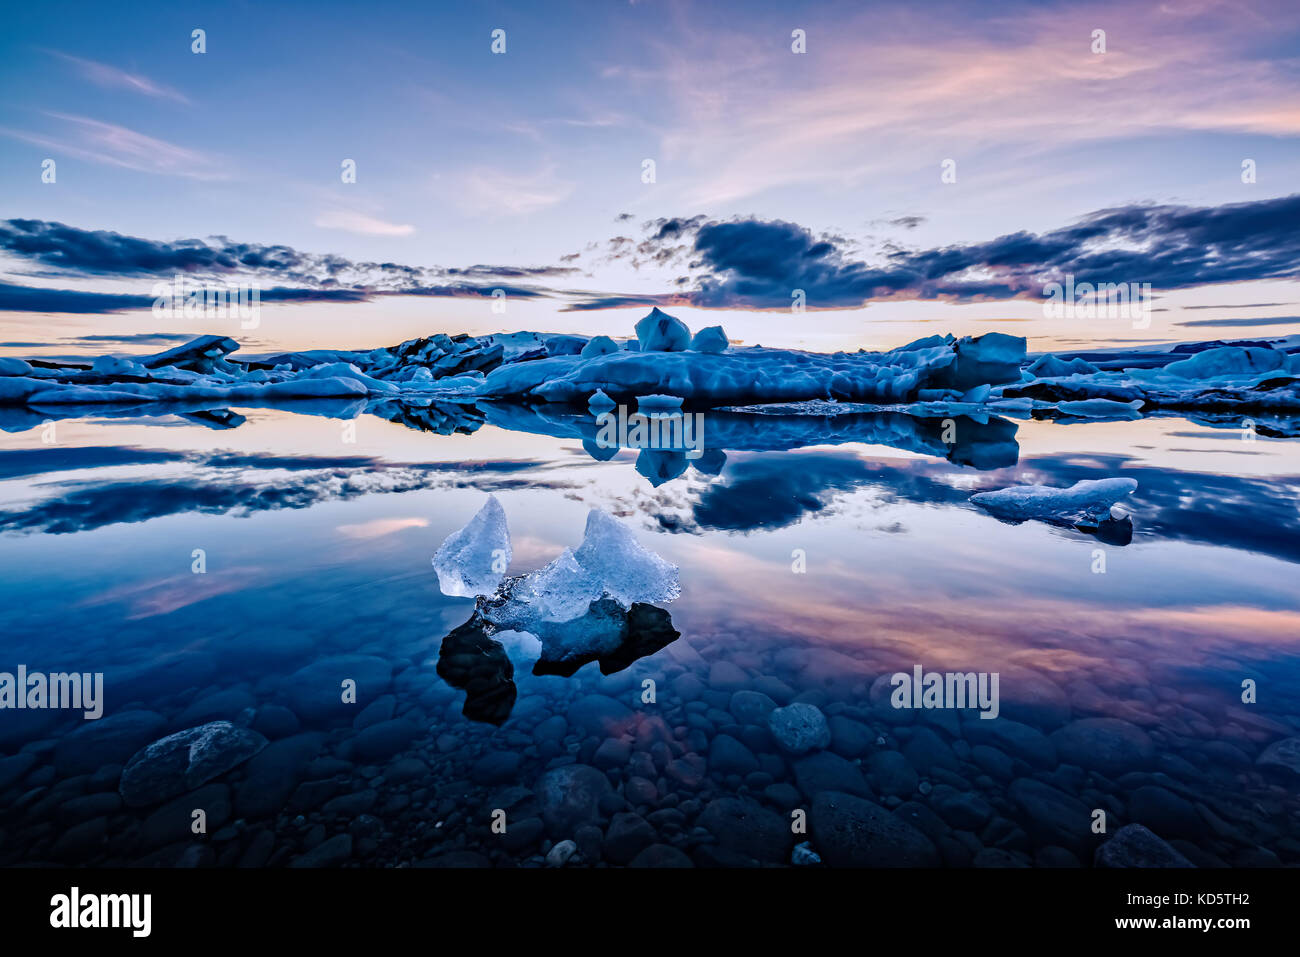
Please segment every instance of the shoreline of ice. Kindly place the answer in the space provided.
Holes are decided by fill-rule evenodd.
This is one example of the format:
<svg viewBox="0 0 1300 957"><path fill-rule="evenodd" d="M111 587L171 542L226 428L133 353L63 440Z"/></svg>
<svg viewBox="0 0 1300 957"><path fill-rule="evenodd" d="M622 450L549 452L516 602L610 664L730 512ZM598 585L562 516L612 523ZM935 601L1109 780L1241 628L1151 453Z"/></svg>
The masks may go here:
<svg viewBox="0 0 1300 957"><path fill-rule="evenodd" d="M1183 343L1125 351L1028 355L1024 338L994 332L975 337L930 336L885 352L824 353L730 345L719 326L691 334L683 322L656 309L637 324L637 338L620 343L608 338L521 332L479 337L436 335L368 351L318 350L237 357L237 341L213 334L160 353L136 357L102 356L91 363L0 357L0 406L50 412L85 407L188 403L276 404L289 401L334 400L420 404L439 399L585 407L633 406L648 399L689 410L723 410L827 417L863 411L900 411L927 417L998 415L1076 420L1133 419L1164 411L1300 416L1300 336L1231 343Z"/></svg>

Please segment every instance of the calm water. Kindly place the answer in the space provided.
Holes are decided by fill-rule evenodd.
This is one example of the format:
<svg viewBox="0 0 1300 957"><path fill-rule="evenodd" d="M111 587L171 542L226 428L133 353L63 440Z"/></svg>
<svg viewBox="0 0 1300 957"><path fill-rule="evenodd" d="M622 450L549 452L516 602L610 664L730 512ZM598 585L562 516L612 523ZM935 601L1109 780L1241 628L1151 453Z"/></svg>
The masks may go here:
<svg viewBox="0 0 1300 957"><path fill-rule="evenodd" d="M587 419L513 409L383 410L353 419L354 407L298 407L132 417L8 423L0 438L0 670L105 672L105 719L91 723L56 712L0 712L0 862L104 864L539 864L557 840L575 839L578 863L789 864L792 845L808 841L830 863L1091 864L1094 847L1124 824L1141 821L1200 866L1300 864L1300 800L1287 769L1256 762L1271 744L1300 734L1300 443L1172 418L1095 424L962 420L955 448L938 440L941 425L892 414L808 422L720 413L707 417L699 468L665 453L592 458ZM665 608L679 637L607 665L587 664L572 675L536 674L515 643L446 636L471 617L473 601L441 596L429 557L494 492L511 523L514 574L539 567L581 540L587 510L605 508L681 569L682 597ZM120 767L151 740L219 718L250 726L272 741L267 751L180 797L128 809L115 797ZM1131 543L1038 523L1006 525L966 503L970 491L1027 482L1057 485L1116 475L1135 477ZM878 678L914 667L1000 674L1001 717L891 709ZM853 844L815 804L827 792L854 793L905 824L904 835ZM831 745L801 757L780 749L767 731L766 709L800 700L830 717ZM790 834L791 808L812 809L812 834ZM340 679L358 679L358 704L335 707ZM206 808L209 833L191 834L190 805ZM1094 810L1105 810L1107 834L1091 833ZM1245 680L1256 682L1257 702L1241 702ZM491 829L497 809L509 823L504 836Z"/></svg>

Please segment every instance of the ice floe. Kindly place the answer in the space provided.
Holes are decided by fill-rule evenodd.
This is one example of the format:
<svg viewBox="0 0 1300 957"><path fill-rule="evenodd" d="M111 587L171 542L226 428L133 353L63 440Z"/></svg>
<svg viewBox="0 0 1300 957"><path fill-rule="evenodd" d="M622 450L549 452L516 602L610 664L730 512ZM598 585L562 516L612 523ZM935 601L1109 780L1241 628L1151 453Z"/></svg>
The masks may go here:
<svg viewBox="0 0 1300 957"><path fill-rule="evenodd" d="M972 494L970 501L998 517L1011 521L1041 520L1090 528L1113 517L1112 508L1137 489L1138 483L1134 479L1122 477L1096 480L1082 480L1067 488L1058 488L1040 485L1025 485Z"/></svg>

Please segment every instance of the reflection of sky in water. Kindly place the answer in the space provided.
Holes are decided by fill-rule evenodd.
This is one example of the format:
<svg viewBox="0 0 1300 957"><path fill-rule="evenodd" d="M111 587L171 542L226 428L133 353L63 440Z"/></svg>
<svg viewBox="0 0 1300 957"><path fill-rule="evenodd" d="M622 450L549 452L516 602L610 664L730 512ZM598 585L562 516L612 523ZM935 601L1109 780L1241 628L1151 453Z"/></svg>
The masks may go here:
<svg viewBox="0 0 1300 957"><path fill-rule="evenodd" d="M381 648L421 661L437 653L439 638L469 615L470 601L441 597L428 561L436 547L495 491L510 518L517 572L537 567L580 539L587 508L604 507L632 524L645 544L681 566L684 591L669 610L686 648L694 635L727 642L740 654L808 642L825 646L803 678L860 673L864 679L913 665L1004 672L1003 697L1015 697L1014 675L1030 668L1066 687L1095 684L1100 709L1131 715L1151 706L1137 689L1160 684L1217 689L1229 708L1240 679L1267 667L1272 706L1300 711L1296 645L1300 622L1295 563L1300 560L1300 457L1295 440L1241 441L1238 433L1167 419L1075 426L1020 422L1018 465L984 473L916 452L854 444L765 452L730 451L720 478L692 471L655 489L632 469L633 451L599 464L582 453L579 441L485 427L472 435L438 436L368 417L357 420L357 443L344 444L339 420L252 409L241 427L220 432L171 420L61 421L58 447L41 446L39 429L5 436L0 458L0 622L6 659L42 669L115 670L188 680L184 662L205 657L233 674L288 673L313 656ZM1074 530L999 522L965 503L969 490L1032 481L1058 485L1116 474L1137 477L1133 545L1115 548ZM191 574L191 552L205 550L207 574ZM795 549L806 552L807 574L790 570ZM1093 574L1095 548L1105 551L1106 574ZM600 680L590 665L578 679Z"/></svg>

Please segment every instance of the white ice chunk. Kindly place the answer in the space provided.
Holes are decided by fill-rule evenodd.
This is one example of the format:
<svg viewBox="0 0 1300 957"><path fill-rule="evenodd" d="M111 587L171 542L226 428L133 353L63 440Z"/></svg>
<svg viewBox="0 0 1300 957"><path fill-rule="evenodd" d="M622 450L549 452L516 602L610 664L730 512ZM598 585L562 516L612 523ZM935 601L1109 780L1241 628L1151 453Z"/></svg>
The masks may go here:
<svg viewBox="0 0 1300 957"><path fill-rule="evenodd" d="M147 376L148 372L143 366L132 360L110 356L100 356L93 361L92 370L97 373L108 375L122 375Z"/></svg>
<svg viewBox="0 0 1300 957"><path fill-rule="evenodd" d="M620 352L620 347L609 336L597 335L591 339L584 345L579 354L583 358L591 358L596 356Z"/></svg>
<svg viewBox="0 0 1300 957"><path fill-rule="evenodd" d="M691 342L690 350L706 353L722 353L726 351L730 342L721 326L711 326L700 329L695 335Z"/></svg>
<svg viewBox="0 0 1300 957"><path fill-rule="evenodd" d="M636 323L635 328L641 352L678 352L687 350L690 346L691 336L688 327L680 320L661 311L656 307L645 317Z"/></svg>
<svg viewBox="0 0 1300 957"><path fill-rule="evenodd" d="M434 555L432 563L438 576L441 591L447 596L466 597L494 594L503 578L512 556L511 546L505 513L495 497L490 495L485 505L464 527L448 536Z"/></svg>
<svg viewBox="0 0 1300 957"><path fill-rule="evenodd" d="M635 602L658 604L675 600L680 594L678 567L641 546L628 528L600 509L592 509L588 516L583 542L574 554L576 562L600 580L606 593L626 607Z"/></svg>
<svg viewBox="0 0 1300 957"><path fill-rule="evenodd" d="M1072 359L1067 362L1052 354L1045 354L1036 359L1028 368L1028 372L1034 377L1048 378L1065 377L1078 373L1085 374L1092 374L1099 371L1097 367L1078 357Z"/></svg>
<svg viewBox="0 0 1300 957"><path fill-rule="evenodd" d="M602 597L604 590L601 578L576 561L572 549L566 548L558 557L546 566L527 576L516 588L514 594L516 598L533 606L534 614L544 621L565 622L586 614L591 603Z"/></svg>
<svg viewBox="0 0 1300 957"><path fill-rule="evenodd" d="M972 495L970 501L1000 517L1015 521L1034 519L1067 522L1075 524L1094 523L1110 516L1112 506L1137 489L1138 483L1132 478L1112 478L1097 480L1082 480L1067 489L1036 485L1016 486L994 491L982 492Z"/></svg>
<svg viewBox="0 0 1300 957"><path fill-rule="evenodd" d="M1083 400L1059 402L1056 409L1067 415L1086 418L1125 419L1142 419L1141 409L1144 404L1142 400L1135 400L1127 403L1103 398L1094 398Z"/></svg>
<svg viewBox="0 0 1300 957"><path fill-rule="evenodd" d="M647 412L654 410L680 410L683 400L678 396L656 394L636 397L638 411Z"/></svg>
<svg viewBox="0 0 1300 957"><path fill-rule="evenodd" d="M1170 363L1163 368L1166 373L1189 379L1202 379L1228 375L1246 375L1277 370L1284 365L1287 358L1285 353L1269 348L1225 346L1202 351L1188 358Z"/></svg>

